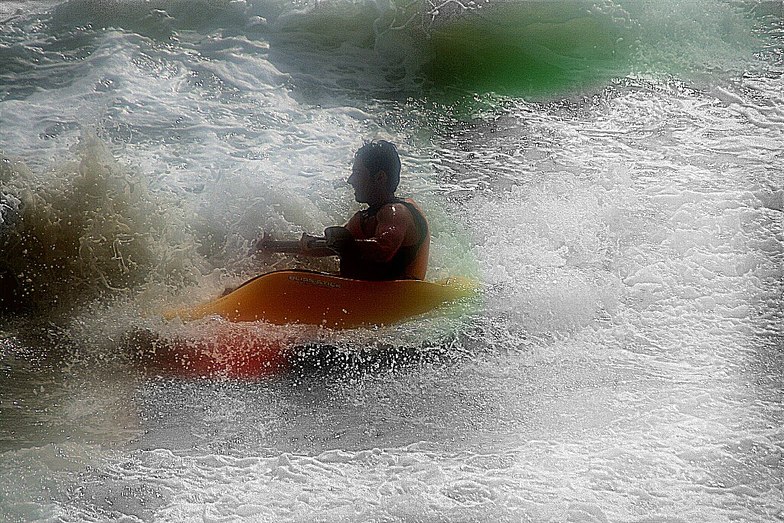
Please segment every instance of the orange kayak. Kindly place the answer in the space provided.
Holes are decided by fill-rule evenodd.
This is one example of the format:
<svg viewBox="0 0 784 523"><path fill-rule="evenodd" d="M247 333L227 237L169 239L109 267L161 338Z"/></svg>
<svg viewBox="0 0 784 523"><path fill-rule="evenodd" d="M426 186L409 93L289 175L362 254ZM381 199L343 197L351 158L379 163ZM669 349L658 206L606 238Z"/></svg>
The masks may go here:
<svg viewBox="0 0 784 523"><path fill-rule="evenodd" d="M208 317L221 317L229 323L202 326L205 330L197 335L165 340L148 337L142 345L149 346L145 366L187 377L255 378L285 371L297 342L284 336L266 336L263 327L241 322L266 322L273 325L301 324L340 329L395 324L475 294L475 286L467 279L452 279L436 282L410 280L388 281L359 281L322 273L298 270L282 270L261 275L247 282L229 294L199 305L165 312L163 317L170 319L177 317L186 322Z"/></svg>
<svg viewBox="0 0 784 523"><path fill-rule="evenodd" d="M219 316L231 322L265 321L276 325L295 324L319 325L333 329L346 329L364 326L385 325L397 323L475 294L474 286L466 279L450 279L439 282L432 282L416 280L372 281L354 280L328 274L298 270L282 270L261 275L247 282L229 294L212 301L190 308L169 311L163 314L168 319L179 317L186 322L210 316Z"/></svg>

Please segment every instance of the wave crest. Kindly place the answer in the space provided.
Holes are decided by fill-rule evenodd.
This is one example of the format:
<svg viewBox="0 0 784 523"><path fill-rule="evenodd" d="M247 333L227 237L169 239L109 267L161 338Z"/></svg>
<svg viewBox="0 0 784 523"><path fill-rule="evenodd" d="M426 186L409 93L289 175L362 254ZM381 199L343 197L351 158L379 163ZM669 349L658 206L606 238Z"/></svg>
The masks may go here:
<svg viewBox="0 0 784 523"><path fill-rule="evenodd" d="M3 205L3 227L0 239L0 267L11 288L5 293L6 308L16 311L32 309L40 312L66 310L100 296L126 292L147 281L176 285L193 278L199 271L200 261L195 252L195 243L178 213L176 203L149 191L145 180L128 168L119 164L95 135L85 133L75 151L79 160L64 163L45 173L36 174L20 163L5 162L5 176L8 180L2 188L3 201L16 203Z"/></svg>

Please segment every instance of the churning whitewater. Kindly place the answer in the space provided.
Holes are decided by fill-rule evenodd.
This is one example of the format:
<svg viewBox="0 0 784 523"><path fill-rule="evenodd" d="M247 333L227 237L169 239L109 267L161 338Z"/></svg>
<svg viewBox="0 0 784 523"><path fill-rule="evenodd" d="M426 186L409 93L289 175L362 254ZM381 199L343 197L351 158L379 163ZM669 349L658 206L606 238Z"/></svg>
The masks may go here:
<svg viewBox="0 0 784 523"><path fill-rule="evenodd" d="M778 521L784 519L784 396L784 7L780 0L548 1L319 1L54 0L0 3L0 519L4 521L459 521L605 522ZM338 331L294 325L164 320L160 311L206 301L259 273L290 267L334 271L334 261L248 253L263 234L288 240L341 223L359 208L346 181L355 149L371 138L395 142L404 163L399 195L414 197L426 211L433 235L428 280L457 277L476 281L480 294L468 303L392 326ZM284 340L298 348L292 369L254 379L197 379L163 373L147 365L160 340L218 338L227 334L245 340Z"/></svg>

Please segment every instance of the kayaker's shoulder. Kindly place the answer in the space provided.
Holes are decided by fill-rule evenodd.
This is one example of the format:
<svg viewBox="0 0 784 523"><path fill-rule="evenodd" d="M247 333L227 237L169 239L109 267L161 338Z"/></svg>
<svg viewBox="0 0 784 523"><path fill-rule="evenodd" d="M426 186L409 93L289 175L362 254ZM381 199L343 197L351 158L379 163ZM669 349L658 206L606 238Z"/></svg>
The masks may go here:
<svg viewBox="0 0 784 523"><path fill-rule="evenodd" d="M419 205L412 199L401 200L403 199L386 204L378 211L378 215L383 213L389 216L399 215L400 216L412 216L411 205L421 214L423 214Z"/></svg>

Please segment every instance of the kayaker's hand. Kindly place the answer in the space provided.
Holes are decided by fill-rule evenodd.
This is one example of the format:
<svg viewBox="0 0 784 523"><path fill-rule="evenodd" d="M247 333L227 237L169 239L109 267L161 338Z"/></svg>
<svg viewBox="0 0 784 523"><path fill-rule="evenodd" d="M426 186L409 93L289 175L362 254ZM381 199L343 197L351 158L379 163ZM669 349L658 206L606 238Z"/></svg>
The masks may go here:
<svg viewBox="0 0 784 523"><path fill-rule="evenodd" d="M300 250L303 254L307 254L314 250L316 241L324 239L317 237L313 236L306 233L303 233L299 241L299 246Z"/></svg>
<svg viewBox="0 0 784 523"><path fill-rule="evenodd" d="M265 232L262 237L259 239L255 245L255 252L269 252L268 245L269 237Z"/></svg>
<svg viewBox="0 0 784 523"><path fill-rule="evenodd" d="M341 255L347 252L353 247L354 239L350 232L345 227L337 226L325 228L326 247Z"/></svg>

